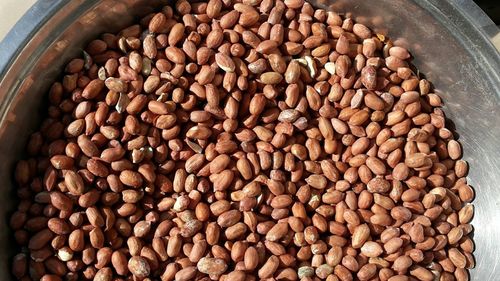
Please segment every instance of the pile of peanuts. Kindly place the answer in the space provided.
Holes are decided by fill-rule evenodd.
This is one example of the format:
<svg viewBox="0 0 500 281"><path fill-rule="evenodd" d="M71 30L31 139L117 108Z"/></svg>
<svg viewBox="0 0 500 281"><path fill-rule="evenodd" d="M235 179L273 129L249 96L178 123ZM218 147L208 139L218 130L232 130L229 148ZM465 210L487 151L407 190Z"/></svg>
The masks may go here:
<svg viewBox="0 0 500 281"><path fill-rule="evenodd" d="M15 173L19 203L9 222L20 251L12 260L12 275L18 280L66 281L81 280L109 281L132 280L212 280L243 281L260 280L397 281L468 280L468 268L474 267L471 217L474 192L465 179L469 165L461 159L461 147L447 127L440 98L410 63L410 52L364 26L329 10L317 9L302 0L213 0L193 3L182 0L146 17L116 34L106 33L88 44L82 57L69 61L59 82L53 84L48 94L47 116L29 140L26 151L30 158L18 162Z"/></svg>

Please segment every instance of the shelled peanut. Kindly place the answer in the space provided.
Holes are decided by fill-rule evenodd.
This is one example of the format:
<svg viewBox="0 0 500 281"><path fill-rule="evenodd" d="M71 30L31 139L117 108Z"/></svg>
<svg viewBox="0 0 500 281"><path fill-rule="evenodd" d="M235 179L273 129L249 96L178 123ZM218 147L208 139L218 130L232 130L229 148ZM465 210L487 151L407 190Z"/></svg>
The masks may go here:
<svg viewBox="0 0 500 281"><path fill-rule="evenodd" d="M15 173L19 203L9 222L21 251L12 260L12 273L17 280L94 280L99 281L122 280L326 280L330 281L369 280L468 280L468 269L474 267L472 232L473 192L466 179L468 165L461 157L461 147L447 127L440 98L410 63L410 53L364 25L331 11L316 9L303 0L213 0L193 3L181 0L114 34L106 33L89 43L82 58L75 58L66 65L62 79L49 90L47 114L38 131L30 136L26 150L29 158L18 162Z"/></svg>

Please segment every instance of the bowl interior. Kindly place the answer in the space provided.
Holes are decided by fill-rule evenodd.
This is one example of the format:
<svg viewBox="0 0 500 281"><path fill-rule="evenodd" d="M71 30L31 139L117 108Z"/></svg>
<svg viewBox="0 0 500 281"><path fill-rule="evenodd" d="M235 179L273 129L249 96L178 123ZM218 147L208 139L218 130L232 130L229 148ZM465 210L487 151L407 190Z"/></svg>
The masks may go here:
<svg viewBox="0 0 500 281"><path fill-rule="evenodd" d="M476 230L474 236L476 244L476 267L471 273L472 280L494 280L500 273L500 267L494 267L500 258L499 245L496 238L500 236L500 192L495 191L500 184L500 150L497 143L500 138L500 63L499 54L488 41L487 32L498 32L471 1L417 0L392 1L388 0L371 1L353 0L326 1L318 0L311 3L342 13L349 13L358 21L389 37L398 45L407 47L415 57L413 62L432 83L445 102L445 110L463 145L464 157L470 164L469 181L476 191L474 226ZM3 158L0 164L0 185L4 194L0 199L0 216L6 219L0 221L0 247L5 250L0 252L0 280L10 280L9 258L13 254L11 233L8 229L8 218L14 204L15 187L11 178L15 161L22 157L27 139L39 123L43 99L51 83L60 73L63 65L72 57L81 56L82 47L93 38L106 31L117 31L139 15L148 13L156 6L167 1L123 0L89 0L85 1L39 0L0 45L0 154Z"/></svg>

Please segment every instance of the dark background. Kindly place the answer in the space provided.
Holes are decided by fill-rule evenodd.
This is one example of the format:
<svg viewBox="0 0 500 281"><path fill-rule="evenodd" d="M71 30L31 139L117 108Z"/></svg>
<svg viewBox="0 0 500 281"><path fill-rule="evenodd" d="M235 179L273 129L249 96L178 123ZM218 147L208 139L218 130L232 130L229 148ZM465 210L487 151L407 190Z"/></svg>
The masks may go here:
<svg viewBox="0 0 500 281"><path fill-rule="evenodd" d="M480 6L497 25L500 25L500 0L473 0L477 3L476 4Z"/></svg>

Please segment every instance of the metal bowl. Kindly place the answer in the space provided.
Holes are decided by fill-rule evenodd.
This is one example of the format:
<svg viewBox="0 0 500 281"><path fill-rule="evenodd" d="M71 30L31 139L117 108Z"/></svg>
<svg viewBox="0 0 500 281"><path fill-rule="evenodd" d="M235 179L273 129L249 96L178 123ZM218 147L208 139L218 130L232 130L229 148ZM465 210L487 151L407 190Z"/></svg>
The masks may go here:
<svg viewBox="0 0 500 281"><path fill-rule="evenodd" d="M410 48L415 58L414 63L433 83L445 102L445 112L453 122L463 147L464 157L470 164L469 182L476 189L474 228L476 267L471 272L471 280L498 280L500 273L500 239L500 192L496 191L500 184L500 96L500 55L488 39L498 33L498 29L488 17L470 0L382 0L374 1L352 0L320 0L311 2L315 5L333 9L340 13L351 13L356 20L391 38L398 44ZM23 150L29 135L39 123L43 99L51 82L61 73L62 66L72 57L81 56L82 46L100 33L106 31L117 31L138 16L152 11L155 6L167 2L160 0L39 0L15 26L0 45L0 156L0 186L5 195L0 198L0 233L0 268L0 280L11 280L9 258L14 252L11 234L6 222L15 202L15 187L11 178L15 161L23 156Z"/></svg>

